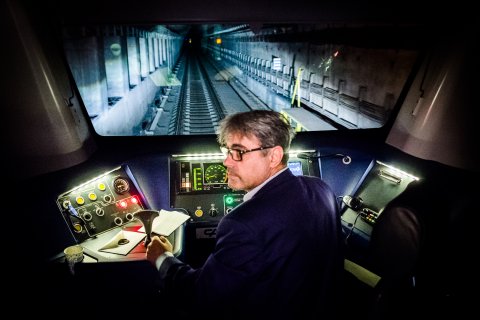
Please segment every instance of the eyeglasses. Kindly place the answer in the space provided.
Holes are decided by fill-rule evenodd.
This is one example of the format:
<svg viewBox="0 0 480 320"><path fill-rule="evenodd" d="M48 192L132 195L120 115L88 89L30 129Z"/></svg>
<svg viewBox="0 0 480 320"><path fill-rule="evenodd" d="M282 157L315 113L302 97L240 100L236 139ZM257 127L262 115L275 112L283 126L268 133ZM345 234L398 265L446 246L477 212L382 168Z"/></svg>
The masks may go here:
<svg viewBox="0 0 480 320"><path fill-rule="evenodd" d="M275 146L261 147L248 150L233 149L223 146L219 148L225 157L227 158L229 154L233 160L236 161L242 161L242 158L243 154L249 153L251 152L258 151L266 149L272 148Z"/></svg>

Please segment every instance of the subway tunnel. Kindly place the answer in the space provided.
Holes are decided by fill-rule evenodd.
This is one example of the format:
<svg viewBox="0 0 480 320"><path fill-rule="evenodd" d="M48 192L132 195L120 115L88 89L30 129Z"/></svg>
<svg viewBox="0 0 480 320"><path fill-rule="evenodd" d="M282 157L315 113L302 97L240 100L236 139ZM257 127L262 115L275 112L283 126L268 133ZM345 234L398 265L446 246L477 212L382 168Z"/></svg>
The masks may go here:
<svg viewBox="0 0 480 320"><path fill-rule="evenodd" d="M89 115L98 133L104 135L158 135L195 134L195 129L181 129L181 123L189 125L201 115L187 115L193 105L204 113L208 127L230 113L256 109L272 109L284 113L293 123L297 131L343 129L379 128L386 123L407 80L415 72L414 63L423 54L411 27L401 31L368 27L352 33L342 29L333 31L320 25L310 24L184 24L180 25L130 26L64 26L64 47L66 56ZM360 43L356 36L361 34L366 42ZM188 86L195 81L194 90Z"/></svg>

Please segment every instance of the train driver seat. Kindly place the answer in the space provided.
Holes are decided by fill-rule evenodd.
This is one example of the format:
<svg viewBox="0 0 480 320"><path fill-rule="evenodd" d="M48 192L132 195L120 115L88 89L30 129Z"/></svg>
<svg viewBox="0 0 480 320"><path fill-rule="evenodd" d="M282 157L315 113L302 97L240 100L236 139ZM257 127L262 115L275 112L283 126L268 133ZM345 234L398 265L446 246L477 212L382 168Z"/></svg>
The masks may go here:
<svg viewBox="0 0 480 320"><path fill-rule="evenodd" d="M453 184L445 184L443 180L449 171L442 170L422 181L412 182L403 193L391 201L386 207L378 219L372 230L365 267L380 277L380 281L374 286L374 300L369 311L369 319L404 319L408 317L457 316L468 308L468 293L476 289L472 284L476 273L469 258L476 249L474 238L477 224L473 222L476 210L474 198L476 193L458 172L453 172L449 181Z"/></svg>
<svg viewBox="0 0 480 320"><path fill-rule="evenodd" d="M372 306L369 311L369 319L405 319L417 302L415 298L416 270L420 257L423 233L421 220L414 208L404 206L398 203L392 203L387 206L377 221L372 231L368 252L367 269L378 275L380 279L374 288L374 297Z"/></svg>

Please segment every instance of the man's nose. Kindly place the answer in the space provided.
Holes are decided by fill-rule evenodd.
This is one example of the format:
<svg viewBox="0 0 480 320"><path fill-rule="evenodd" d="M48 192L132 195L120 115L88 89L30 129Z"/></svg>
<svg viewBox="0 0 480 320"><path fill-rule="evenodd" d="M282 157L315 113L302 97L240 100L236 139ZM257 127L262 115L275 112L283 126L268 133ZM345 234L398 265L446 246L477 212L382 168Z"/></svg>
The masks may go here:
<svg viewBox="0 0 480 320"><path fill-rule="evenodd" d="M223 159L223 164L227 167L231 166L234 161L232 158L232 157L230 153L227 153L227 154L224 160Z"/></svg>

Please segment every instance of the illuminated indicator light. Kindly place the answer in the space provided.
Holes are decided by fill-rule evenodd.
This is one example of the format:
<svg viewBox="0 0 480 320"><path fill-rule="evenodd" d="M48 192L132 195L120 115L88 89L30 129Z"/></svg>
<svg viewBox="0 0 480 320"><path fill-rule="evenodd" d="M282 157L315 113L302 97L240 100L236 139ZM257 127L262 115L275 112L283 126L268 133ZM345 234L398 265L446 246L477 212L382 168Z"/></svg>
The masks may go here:
<svg viewBox="0 0 480 320"><path fill-rule="evenodd" d="M188 41L190 44L192 43L192 39L190 37Z"/></svg>
<svg viewBox="0 0 480 320"><path fill-rule="evenodd" d="M227 204L232 204L234 201L233 197L227 197L226 196L225 201Z"/></svg>
<svg viewBox="0 0 480 320"><path fill-rule="evenodd" d="M131 200L132 203L134 204L138 204L138 199L136 197L132 197Z"/></svg>
<svg viewBox="0 0 480 320"><path fill-rule="evenodd" d="M203 215L203 210L199 209L194 212L195 216L200 217L204 216Z"/></svg>
<svg viewBox="0 0 480 320"><path fill-rule="evenodd" d="M216 44L221 44L222 43L222 39L220 38L216 38Z"/></svg>
<svg viewBox="0 0 480 320"><path fill-rule="evenodd" d="M97 199L97 195L94 193L92 192L88 194L88 198L92 201L98 200Z"/></svg>
<svg viewBox="0 0 480 320"><path fill-rule="evenodd" d="M103 183L99 183L97 187L100 191L105 191L106 189L106 185Z"/></svg>
<svg viewBox="0 0 480 320"><path fill-rule="evenodd" d="M119 202L118 201L118 206L122 208L126 208L128 205L127 201L123 200Z"/></svg>
<svg viewBox="0 0 480 320"><path fill-rule="evenodd" d="M190 188L191 187L191 183L190 182L186 182L185 185L186 188Z"/></svg>
<svg viewBox="0 0 480 320"><path fill-rule="evenodd" d="M196 190L202 190L201 178L202 176L202 169L200 168L194 168L193 171L193 180L194 178L193 185L193 189Z"/></svg>
<svg viewBox="0 0 480 320"><path fill-rule="evenodd" d="M85 199L81 196L77 196L76 199L76 203L80 205L83 205L85 203Z"/></svg>
<svg viewBox="0 0 480 320"><path fill-rule="evenodd" d="M337 50L333 55L333 57L337 57L339 55L339 51Z"/></svg>

